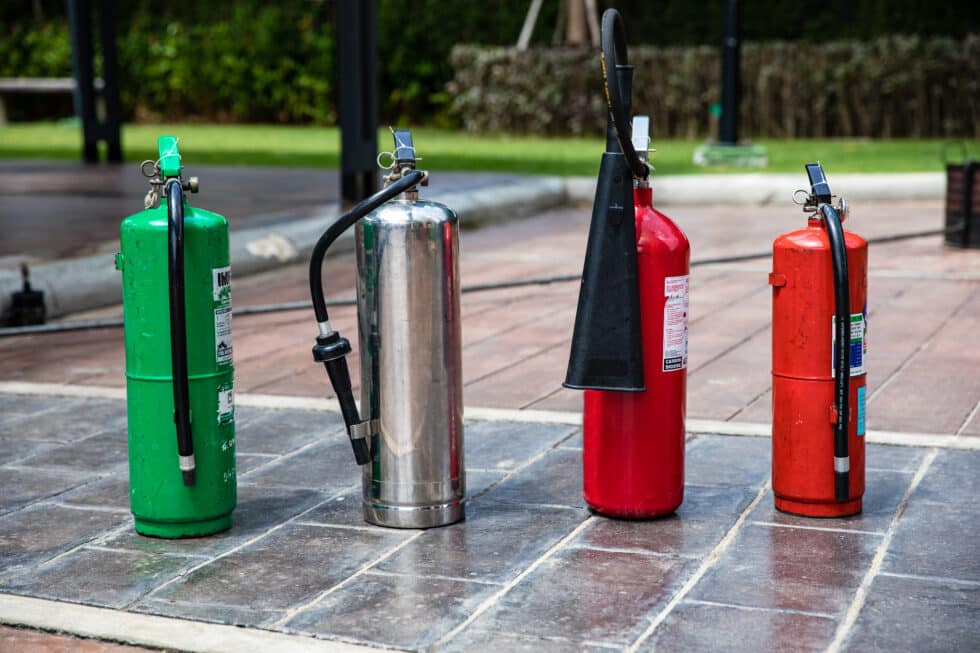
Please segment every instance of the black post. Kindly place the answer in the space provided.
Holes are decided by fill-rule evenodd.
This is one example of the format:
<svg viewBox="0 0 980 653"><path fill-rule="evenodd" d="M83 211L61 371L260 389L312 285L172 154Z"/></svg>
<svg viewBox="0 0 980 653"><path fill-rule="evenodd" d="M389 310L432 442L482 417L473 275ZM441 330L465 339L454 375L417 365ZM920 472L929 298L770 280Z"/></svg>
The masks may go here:
<svg viewBox="0 0 980 653"><path fill-rule="evenodd" d="M93 65L93 36L90 3L86 0L67 0L70 29L73 73L76 84L74 95L74 105L76 114L82 123L83 141L83 160L87 163L98 163L97 134L97 122L95 102Z"/></svg>
<svg viewBox="0 0 980 653"><path fill-rule="evenodd" d="M108 161L120 163L122 159L120 134L121 124L121 105L118 85L115 19L112 0L99 0L100 15L99 19L103 65L102 76L104 87L102 92L105 106L105 122L100 122L96 111L96 94L94 68L94 39L92 17L93 4L91 0L67 0L72 52L73 75L76 83L74 98L75 111L82 123L83 141L83 160L88 163L97 163L99 159L98 144L100 140L106 141L108 148Z"/></svg>
<svg viewBox="0 0 980 653"><path fill-rule="evenodd" d="M100 36L103 59L102 68L102 75L104 86L102 93L105 109L104 121L101 126L101 137L108 145L108 162L122 162L121 138L122 108L118 78L118 61L116 37L116 22L114 8L115 0L100 0Z"/></svg>
<svg viewBox="0 0 980 653"><path fill-rule="evenodd" d="M722 108L719 139L722 145L736 145L738 141L740 91L739 69L740 63L739 15L738 0L725 0L725 17L724 36L722 48Z"/></svg>
<svg viewBox="0 0 980 653"><path fill-rule="evenodd" d="M340 0L337 4L337 43L339 119L341 128L341 199L344 204L357 202L375 193L378 187L377 162L378 95L376 73L377 42L376 29L376 0Z"/></svg>

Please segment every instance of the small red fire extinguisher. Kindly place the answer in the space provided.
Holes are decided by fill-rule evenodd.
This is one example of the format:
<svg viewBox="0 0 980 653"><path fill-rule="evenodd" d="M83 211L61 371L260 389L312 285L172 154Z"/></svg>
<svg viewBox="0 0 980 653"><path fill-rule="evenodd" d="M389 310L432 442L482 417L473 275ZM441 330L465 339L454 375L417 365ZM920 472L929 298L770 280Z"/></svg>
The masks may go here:
<svg viewBox="0 0 980 653"><path fill-rule="evenodd" d="M773 288L772 367L773 385L772 482L777 510L812 517L839 517L860 513L865 483L865 367L867 316L867 242L857 234L844 231L841 224L847 217L847 203L842 197L834 208L830 188L820 163L806 165L811 187L802 203L809 216L808 227L779 236L773 244L773 270L768 279Z"/></svg>
<svg viewBox="0 0 980 653"><path fill-rule="evenodd" d="M647 159L649 119L641 116L629 122L632 67L628 65L621 19L615 10L606 10L602 22L603 67L609 112L606 152L601 164L565 387L585 390L583 421L583 484L585 501L599 513L622 518L643 518L671 514L683 501L688 308L689 242L681 230L667 217L653 208Z"/></svg>

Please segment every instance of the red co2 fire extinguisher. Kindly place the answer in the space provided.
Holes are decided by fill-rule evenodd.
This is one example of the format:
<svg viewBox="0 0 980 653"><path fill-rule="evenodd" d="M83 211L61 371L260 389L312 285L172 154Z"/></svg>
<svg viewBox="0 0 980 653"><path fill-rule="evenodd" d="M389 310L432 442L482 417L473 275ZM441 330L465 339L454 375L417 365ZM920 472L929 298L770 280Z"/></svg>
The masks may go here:
<svg viewBox="0 0 980 653"><path fill-rule="evenodd" d="M778 237L774 242L773 269L768 281L773 287L772 356L773 393L772 478L776 509L810 517L837 517L860 513L865 479L865 368L867 313L867 242L855 233L845 232L840 224L847 218L847 203L842 197L835 208L824 171L818 163L806 165L812 191L802 191L804 211L810 214L807 227Z"/></svg>
<svg viewBox="0 0 980 653"><path fill-rule="evenodd" d="M617 11L607 9L602 18L602 60L609 114L606 147L599 174L565 387L585 390L583 425L584 496L588 504L599 513L624 518L641 518L670 514L682 503L683 495L686 390L688 282L690 247L684 233L667 217L653 208L647 153L649 121L645 116L629 123L632 69L628 64L622 21Z"/></svg>

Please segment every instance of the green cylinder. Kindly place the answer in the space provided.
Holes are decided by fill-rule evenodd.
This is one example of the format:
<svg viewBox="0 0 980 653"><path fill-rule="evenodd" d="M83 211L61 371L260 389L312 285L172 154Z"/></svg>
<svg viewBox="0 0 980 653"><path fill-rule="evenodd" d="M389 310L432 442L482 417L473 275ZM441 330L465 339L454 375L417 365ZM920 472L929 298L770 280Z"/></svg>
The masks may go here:
<svg viewBox="0 0 980 653"><path fill-rule="evenodd" d="M126 359L130 495L136 530L141 534L167 538L196 537L230 529L236 499L236 477L228 224L223 216L184 203L184 271L191 428L196 464L195 485L185 486L178 459L170 343L168 260L168 213L166 202L126 218L121 225L121 251L117 256L117 266L122 272Z"/></svg>

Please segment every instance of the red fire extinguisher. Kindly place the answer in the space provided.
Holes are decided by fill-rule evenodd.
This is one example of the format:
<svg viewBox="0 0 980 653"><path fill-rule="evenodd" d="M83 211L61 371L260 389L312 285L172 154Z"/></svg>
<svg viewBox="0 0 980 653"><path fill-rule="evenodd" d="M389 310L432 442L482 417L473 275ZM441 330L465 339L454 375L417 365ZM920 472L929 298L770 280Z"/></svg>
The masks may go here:
<svg viewBox="0 0 980 653"><path fill-rule="evenodd" d="M689 242L683 233L670 219L653 208L646 157L649 120L639 116L629 125L632 67L628 65L621 19L615 10L607 10L602 19L603 68L609 112L607 147L601 164L565 387L585 390L583 421L583 483L586 502L599 513L624 518L645 518L673 513L683 500L688 308Z"/></svg>
<svg viewBox="0 0 980 653"><path fill-rule="evenodd" d="M768 279L773 288L772 361L773 389L772 478L776 509L810 517L839 517L861 512L865 478L865 367L867 316L867 242L857 234L844 231L841 224L847 218L847 203L842 197L834 208L830 188L820 163L806 165L812 190L801 203L810 215L807 227L778 237L774 242L773 270Z"/></svg>

